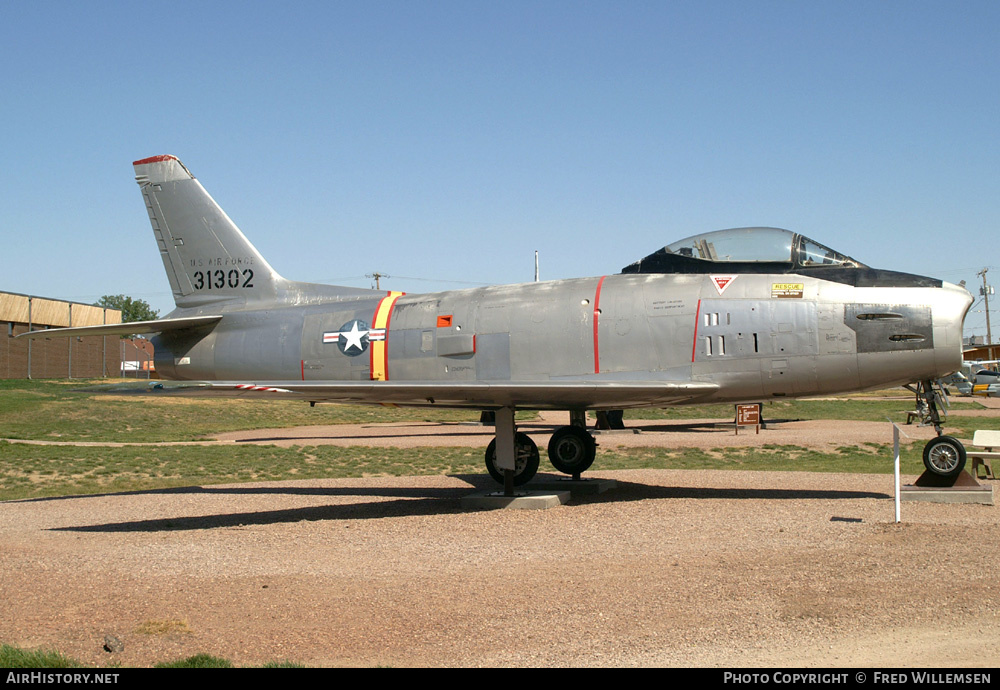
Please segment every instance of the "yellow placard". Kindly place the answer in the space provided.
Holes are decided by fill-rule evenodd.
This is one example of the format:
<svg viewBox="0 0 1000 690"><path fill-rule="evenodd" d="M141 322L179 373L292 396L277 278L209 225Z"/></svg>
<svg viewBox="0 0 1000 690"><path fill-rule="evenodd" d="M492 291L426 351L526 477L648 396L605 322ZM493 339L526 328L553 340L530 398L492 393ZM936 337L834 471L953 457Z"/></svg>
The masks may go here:
<svg viewBox="0 0 1000 690"><path fill-rule="evenodd" d="M804 291L804 283L772 283L771 290L771 298L802 298Z"/></svg>

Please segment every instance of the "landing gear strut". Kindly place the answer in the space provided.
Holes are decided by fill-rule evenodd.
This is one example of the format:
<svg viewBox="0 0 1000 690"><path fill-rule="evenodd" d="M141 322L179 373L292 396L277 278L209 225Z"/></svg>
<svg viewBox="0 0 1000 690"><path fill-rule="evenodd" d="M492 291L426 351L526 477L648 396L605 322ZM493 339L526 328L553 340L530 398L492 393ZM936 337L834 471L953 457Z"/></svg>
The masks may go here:
<svg viewBox="0 0 1000 690"><path fill-rule="evenodd" d="M525 434L516 432L514 421L514 410L511 406L495 410L495 419L496 431L494 440L490 442L485 454L485 461L488 472L495 480L504 485L504 494L509 497L514 495L513 487L530 481L535 475L539 466L539 454L536 444Z"/></svg>
<svg viewBox="0 0 1000 690"><path fill-rule="evenodd" d="M962 443L953 437L942 434L941 418L937 404L946 404L944 393L929 380L918 383L916 387L906 386L916 394L917 414L920 418L921 425L933 425L938 435L926 444L923 451L923 462L928 472L946 479L954 479L963 471L966 461L966 452Z"/></svg>
<svg viewBox="0 0 1000 690"><path fill-rule="evenodd" d="M536 474L540 464L540 456L537 446L532 439L522 432L516 432L515 437L515 466L513 472L513 485L518 486L523 485L532 479ZM505 484L505 473L498 467L497 458L497 442L495 438L488 446L485 455L486 466L489 473L498 483Z"/></svg>

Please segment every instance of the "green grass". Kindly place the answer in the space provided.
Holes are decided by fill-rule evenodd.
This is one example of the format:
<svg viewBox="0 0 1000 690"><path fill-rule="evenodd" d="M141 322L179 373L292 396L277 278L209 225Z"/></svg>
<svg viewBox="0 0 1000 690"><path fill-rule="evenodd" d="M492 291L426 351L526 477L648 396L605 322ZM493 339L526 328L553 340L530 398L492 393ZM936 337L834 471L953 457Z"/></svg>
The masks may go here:
<svg viewBox="0 0 1000 690"><path fill-rule="evenodd" d="M229 660L205 654L199 654L181 660L166 662L161 662L154 665L154 668L233 668L233 664Z"/></svg>
<svg viewBox="0 0 1000 690"><path fill-rule="evenodd" d="M5 644L0 646L0 668L12 669L43 668L80 668L82 665L74 660L68 658L57 652L48 650L25 650Z"/></svg>
<svg viewBox="0 0 1000 690"><path fill-rule="evenodd" d="M480 473L484 472L482 448L417 448L413 449L321 446L284 447L231 444L212 446L164 446L109 448L62 446L40 446L0 442L0 500L157 489L206 484L320 478L336 478L381 475L399 476Z"/></svg>
<svg viewBox="0 0 1000 690"><path fill-rule="evenodd" d="M478 421L477 411L428 408L393 408L378 406L343 405L319 405L311 407L303 402L224 399L162 398L97 394L78 391L93 382L71 382L9 380L0 382L0 437L31 440L99 441L116 442L154 442L199 440L214 434L228 431L293 426L377 422L425 421Z"/></svg>

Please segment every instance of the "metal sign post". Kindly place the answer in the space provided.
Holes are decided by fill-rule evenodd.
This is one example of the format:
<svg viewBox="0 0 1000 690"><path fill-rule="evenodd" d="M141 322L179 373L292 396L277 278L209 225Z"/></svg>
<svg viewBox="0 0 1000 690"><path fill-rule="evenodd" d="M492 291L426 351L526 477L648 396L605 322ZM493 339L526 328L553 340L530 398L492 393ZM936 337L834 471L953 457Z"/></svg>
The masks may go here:
<svg viewBox="0 0 1000 690"><path fill-rule="evenodd" d="M897 425L893 422L893 443L894 465L894 475L895 489L894 493L895 499L895 522L900 524L901 520L900 504L901 502L900 492L901 488L900 481L900 443L899 439L900 431Z"/></svg>

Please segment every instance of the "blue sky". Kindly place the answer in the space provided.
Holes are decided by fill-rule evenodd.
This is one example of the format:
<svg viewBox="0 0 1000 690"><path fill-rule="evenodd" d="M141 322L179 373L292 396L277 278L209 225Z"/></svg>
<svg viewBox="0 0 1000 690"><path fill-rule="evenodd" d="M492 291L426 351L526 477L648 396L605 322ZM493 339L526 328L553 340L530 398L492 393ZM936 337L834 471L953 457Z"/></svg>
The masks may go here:
<svg viewBox="0 0 1000 690"><path fill-rule="evenodd" d="M992 241L1000 224L1000 2L881 1L439 2L73 2L0 0L0 238L0 290L89 302L115 292L141 297L165 314L173 304L130 163L159 153L178 155L280 273L288 278L369 287L368 273L388 274L381 287L413 292L532 280L534 251L539 250L542 279L608 274L676 239L715 229L766 224L796 230L874 266L970 282L984 266L1000 282ZM985 334L985 313L970 313L966 333Z"/></svg>

